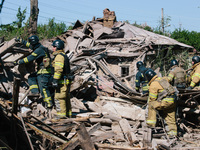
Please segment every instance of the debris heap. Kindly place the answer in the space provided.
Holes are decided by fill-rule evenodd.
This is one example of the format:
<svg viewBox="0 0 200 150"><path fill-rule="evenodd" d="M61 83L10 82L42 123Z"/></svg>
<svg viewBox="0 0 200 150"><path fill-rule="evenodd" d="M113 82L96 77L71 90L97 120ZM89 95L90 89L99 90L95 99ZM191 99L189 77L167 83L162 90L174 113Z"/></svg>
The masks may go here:
<svg viewBox="0 0 200 150"><path fill-rule="evenodd" d="M59 36L41 41L43 45L47 47L51 50L51 44L54 39L61 39L66 43L65 50L70 59L72 71L76 77L71 86L71 98L73 118L54 119L55 110L50 111L43 107L42 103L27 98L28 91L27 77L30 73L35 71L34 64L22 65L12 68L12 62L28 56L32 51L28 49L13 39L9 41L2 42L0 46L0 69L1 83L0 90L1 98L0 103L1 127L0 146L9 149L70 149L82 149L86 150L95 149L169 149L199 149L200 145L199 128L199 100L200 92L192 90L180 90L178 96L177 121L179 134L179 138L169 139L166 133L165 123L160 116L158 120L158 124L156 128L147 128L145 121L147 97L135 91L134 86L134 80L136 72L136 62L147 60L149 64L153 64L152 60L160 49L170 47L176 53L185 50L191 51L193 47L176 41L168 37L160 35L138 28L127 23L117 22L115 13L105 9L104 12L104 18L94 18L91 22L87 21L83 24L78 19L72 30L69 30Z"/></svg>

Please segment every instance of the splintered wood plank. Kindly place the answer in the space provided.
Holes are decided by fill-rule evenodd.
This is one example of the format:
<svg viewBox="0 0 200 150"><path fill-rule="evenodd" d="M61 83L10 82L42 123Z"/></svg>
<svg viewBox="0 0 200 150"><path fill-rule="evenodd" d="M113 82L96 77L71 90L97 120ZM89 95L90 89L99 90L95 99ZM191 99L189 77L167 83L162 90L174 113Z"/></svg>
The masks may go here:
<svg viewBox="0 0 200 150"><path fill-rule="evenodd" d="M69 142L62 144L64 145L58 146L60 147L56 150L71 150L76 148L80 143L78 137L77 133Z"/></svg>
<svg viewBox="0 0 200 150"><path fill-rule="evenodd" d="M57 150L65 150L63 149L67 150L71 150L74 149L79 145L80 145L79 139L77 134L73 133L75 134L73 138L71 140L64 144L60 146ZM88 129L88 132L90 135L96 131L100 128L101 128L101 127L100 123L98 123L94 125Z"/></svg>
<svg viewBox="0 0 200 150"><path fill-rule="evenodd" d="M87 104L89 107L89 109L95 112L97 112L101 113L102 111L102 106L100 104L92 102L87 102Z"/></svg>
<svg viewBox="0 0 200 150"><path fill-rule="evenodd" d="M76 115L77 118L82 117L82 118L86 117L91 118L97 117L101 117L102 114L97 112L89 112L85 113L81 113Z"/></svg>
<svg viewBox="0 0 200 150"><path fill-rule="evenodd" d="M76 98L74 96L71 100L72 107L79 109L86 110L87 110L87 109L83 103L84 102L82 102Z"/></svg>
<svg viewBox="0 0 200 150"><path fill-rule="evenodd" d="M152 138L152 130L150 128L146 128L143 133L143 143L145 147L150 146L151 146L152 142L151 144Z"/></svg>
<svg viewBox="0 0 200 150"><path fill-rule="evenodd" d="M140 120L144 121L145 119L145 110L137 106L134 105L130 106L132 105L128 106L130 105L125 106L120 104L121 103L116 103L109 101L111 102L107 102L103 107L103 109L108 109L114 113L112 114L115 114L124 118L135 120Z"/></svg>
<svg viewBox="0 0 200 150"><path fill-rule="evenodd" d="M116 145L106 144L95 143L95 144L98 148L109 149L124 150L145 150L148 148L138 148L127 146Z"/></svg>
<svg viewBox="0 0 200 150"><path fill-rule="evenodd" d="M96 131L101 128L101 124L99 123L96 124L92 126L93 127L88 128L88 132L90 135Z"/></svg>
<svg viewBox="0 0 200 150"><path fill-rule="evenodd" d="M86 129L84 124L82 123L79 127L78 125L77 131L78 137L80 144L83 149L84 150L95 150L95 148L93 142L92 142L90 137Z"/></svg>
<svg viewBox="0 0 200 150"><path fill-rule="evenodd" d="M109 114L111 113L107 113L102 115L105 117L103 118L107 118L113 121L119 121L123 118L116 116L118 115Z"/></svg>
<svg viewBox="0 0 200 150"><path fill-rule="evenodd" d="M5 44L4 45L0 47L0 54L3 55L6 53L16 44L15 39L14 37L13 39L12 39L9 41L5 42Z"/></svg>
<svg viewBox="0 0 200 150"><path fill-rule="evenodd" d="M112 121L109 119L105 119L107 118L103 119L105 118L91 118L88 120L92 123L96 123L100 122L102 124L112 124Z"/></svg>
<svg viewBox="0 0 200 150"><path fill-rule="evenodd" d="M90 110L95 111L93 112L105 113L105 112L110 115L111 115L115 118L118 119L116 118L121 118L121 116L117 114L115 110L113 109L112 110L109 108L102 107L99 103L95 102L87 102L87 104ZM114 110L115 112L112 111Z"/></svg>
<svg viewBox="0 0 200 150"><path fill-rule="evenodd" d="M118 122L113 122L111 128L112 126L112 131L116 134L115 139L117 142L122 141L122 142L125 141L123 133L121 128Z"/></svg>
<svg viewBox="0 0 200 150"><path fill-rule="evenodd" d="M122 117L130 119L135 120L135 115L136 117L135 112L135 108L130 107L126 107L118 105L112 102L108 102L102 107L105 109L111 109L109 110L116 114Z"/></svg>
<svg viewBox="0 0 200 150"><path fill-rule="evenodd" d="M106 140L107 139L113 138L116 134L112 131L108 131L108 132L103 133L97 136L95 136L91 138L93 142L97 142Z"/></svg>
<svg viewBox="0 0 200 150"><path fill-rule="evenodd" d="M130 145L134 145L133 144L138 142L138 140L136 136L132 131L131 133L132 129L130 125L126 119L123 119L119 121L119 123L124 134L126 138L130 143Z"/></svg>

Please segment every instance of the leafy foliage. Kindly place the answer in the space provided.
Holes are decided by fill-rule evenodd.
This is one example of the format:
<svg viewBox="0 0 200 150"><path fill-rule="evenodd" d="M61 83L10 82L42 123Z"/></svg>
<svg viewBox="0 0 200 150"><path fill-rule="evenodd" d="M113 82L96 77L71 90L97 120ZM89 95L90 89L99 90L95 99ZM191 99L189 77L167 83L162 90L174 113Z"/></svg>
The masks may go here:
<svg viewBox="0 0 200 150"><path fill-rule="evenodd" d="M19 6L18 11L17 15L16 15L18 19L16 23L17 25L17 27L18 29L22 27L22 23L25 19L26 18L25 13L26 13L26 9L24 9L21 13L21 6L20 8Z"/></svg>
<svg viewBox="0 0 200 150"><path fill-rule="evenodd" d="M200 33L195 31L188 32L190 31L186 30L175 29L171 34L171 38L172 38L178 41L192 46L199 51L200 51Z"/></svg>
<svg viewBox="0 0 200 150"><path fill-rule="evenodd" d="M27 31L29 26L29 22L27 21L26 23L22 21L26 20L25 19L26 8L22 12L20 7L19 6L17 15L17 20L12 22L11 24L4 25L0 25L0 37L4 37L6 39L4 40L9 40L15 37L19 37L20 36L25 39L29 38L28 37ZM67 27L63 22L59 23L56 23L54 18L51 19L50 18L48 24L39 24L37 28L37 32L40 39L42 39L51 38L61 34L67 30L68 29L72 29L72 27ZM24 27L23 25L24 23Z"/></svg>
<svg viewBox="0 0 200 150"><path fill-rule="evenodd" d="M67 27L66 26L63 22L61 23L55 23L55 18L51 19L50 18L48 24L45 24L41 25L43 24L38 25L37 32L40 34L38 34L40 38L52 38L52 37L62 34L65 30L66 32Z"/></svg>

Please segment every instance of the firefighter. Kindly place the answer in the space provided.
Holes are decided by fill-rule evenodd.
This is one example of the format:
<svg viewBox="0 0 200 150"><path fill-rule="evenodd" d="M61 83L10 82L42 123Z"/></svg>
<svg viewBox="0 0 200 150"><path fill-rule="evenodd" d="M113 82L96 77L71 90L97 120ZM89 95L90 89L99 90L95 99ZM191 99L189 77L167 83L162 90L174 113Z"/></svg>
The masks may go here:
<svg viewBox="0 0 200 150"><path fill-rule="evenodd" d="M32 49L33 51L30 55L22 59L15 62L14 61L14 65L26 64L35 60L37 64L37 72L30 74L28 78L29 87L31 90L31 94L36 95L40 93L41 93L43 100L44 103L45 101L45 107L50 108L51 108L53 104L52 102L51 91L50 93L49 83L51 76L51 67L50 56L48 51L39 41L39 40L38 36L34 35L28 38L28 41L26 41L21 38L20 37L15 39L16 41L21 43Z"/></svg>
<svg viewBox="0 0 200 150"><path fill-rule="evenodd" d="M193 56L192 59L192 66L193 64L192 68L192 72L190 74L190 79L189 77L190 83L190 84L188 88L187 89L189 90L194 89L198 90L200 89L199 84L200 86L200 57L198 56Z"/></svg>
<svg viewBox="0 0 200 150"><path fill-rule="evenodd" d="M166 122L168 126L168 132L167 130L168 135L172 137L177 135L177 128L175 120L176 103L175 100L176 99L175 94L175 90L172 85L169 84L167 77L158 77L156 73L151 69L150 69L145 72L146 77L149 82L149 88L148 107L148 116L146 120L147 125L150 127L155 127L156 125L156 115L157 111L161 111L162 109L162 115Z"/></svg>
<svg viewBox="0 0 200 150"><path fill-rule="evenodd" d="M136 64L138 71L136 75L135 84L135 88L137 92L140 92L140 87L142 84L142 92L143 94L148 93L148 82L145 77L144 74L144 73L147 69L144 65L142 61L138 61Z"/></svg>
<svg viewBox="0 0 200 150"><path fill-rule="evenodd" d="M178 66L179 65L177 60L173 59L172 61L171 59L170 66L171 68L169 73L168 75L168 79L169 81L172 85L177 87L178 88L185 89L186 87L186 73L184 69Z"/></svg>
<svg viewBox="0 0 200 150"><path fill-rule="evenodd" d="M61 40L56 40L52 42L53 50L53 55L55 56L53 62L54 71L53 80L52 84L55 89L55 104L57 113L57 117L61 117L59 118L66 117L71 117L72 115L71 105L70 100L70 90L71 80L69 80L70 68L69 59L66 54L65 56L64 49L64 42Z"/></svg>

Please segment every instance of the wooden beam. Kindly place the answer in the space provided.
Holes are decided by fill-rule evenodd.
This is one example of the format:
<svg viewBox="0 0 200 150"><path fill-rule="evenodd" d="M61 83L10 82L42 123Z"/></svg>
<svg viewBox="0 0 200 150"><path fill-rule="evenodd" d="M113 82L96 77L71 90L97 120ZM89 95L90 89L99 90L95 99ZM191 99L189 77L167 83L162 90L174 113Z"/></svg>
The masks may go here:
<svg viewBox="0 0 200 150"><path fill-rule="evenodd" d="M122 142L126 141L125 140L122 130L118 122L113 122L111 128L112 126L112 131L116 134L115 139L117 142L121 141Z"/></svg>
<svg viewBox="0 0 200 150"><path fill-rule="evenodd" d="M132 131L131 133L132 129L130 125L126 119L123 119L119 121L119 123L124 134L126 138L130 143L130 145L132 145L138 142L138 140L136 136Z"/></svg>
<svg viewBox="0 0 200 150"><path fill-rule="evenodd" d="M10 50L11 50L11 49L16 43L14 38L9 41L5 42L3 46L0 47L0 55L1 57L5 54Z"/></svg>
<svg viewBox="0 0 200 150"><path fill-rule="evenodd" d="M22 81L18 78L14 78L13 94L13 98L12 109L12 113L17 114L18 106L18 101L19 93L20 81Z"/></svg>
<svg viewBox="0 0 200 150"><path fill-rule="evenodd" d="M90 137L86 129L84 124L82 123L79 127L78 125L77 132L79 141L81 146L83 150L95 150L95 148L93 142L92 142Z"/></svg>
<svg viewBox="0 0 200 150"><path fill-rule="evenodd" d="M106 132L97 136L92 137L92 141L94 142L98 142L103 141L107 139L112 139L116 134L112 131L108 131L110 132Z"/></svg>
<svg viewBox="0 0 200 150"><path fill-rule="evenodd" d="M78 135L76 134L69 142L62 144L64 145L59 146L59 148L55 150L72 150L76 148L80 143L78 139Z"/></svg>
<svg viewBox="0 0 200 150"><path fill-rule="evenodd" d="M95 143L95 145L99 148L108 149L123 150L147 150L147 148L139 148L127 146L116 145L106 144Z"/></svg>
<svg viewBox="0 0 200 150"><path fill-rule="evenodd" d="M110 124L108 125L112 124L112 121L109 119L105 119L107 118L103 119L105 118L91 118L88 120L92 123L96 123L100 122L102 124Z"/></svg>

